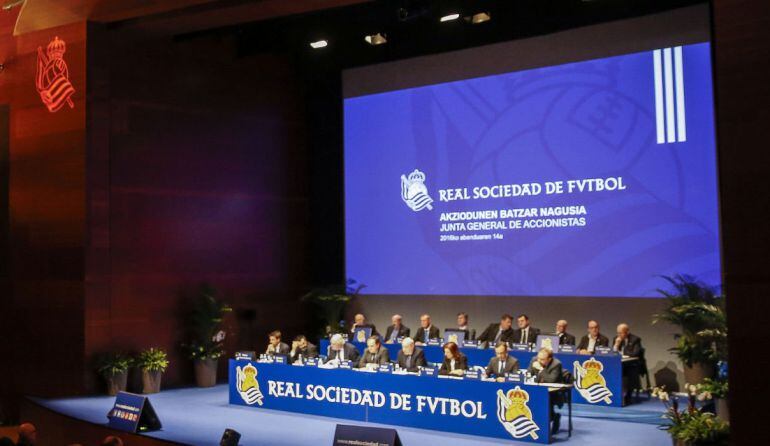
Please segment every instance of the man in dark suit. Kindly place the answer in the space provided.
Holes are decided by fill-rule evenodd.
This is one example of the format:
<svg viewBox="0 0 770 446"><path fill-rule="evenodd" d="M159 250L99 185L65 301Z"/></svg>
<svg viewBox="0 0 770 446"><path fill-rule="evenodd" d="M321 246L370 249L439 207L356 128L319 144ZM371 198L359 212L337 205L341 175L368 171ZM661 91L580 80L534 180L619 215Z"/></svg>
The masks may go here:
<svg viewBox="0 0 770 446"><path fill-rule="evenodd" d="M398 352L397 359L397 363L400 368L409 372L417 372L419 367L424 367L426 363L423 350L415 347L415 343L413 339L409 338L405 338L402 342L402 349Z"/></svg>
<svg viewBox="0 0 770 446"><path fill-rule="evenodd" d="M628 324L622 323L617 326L617 335L613 342L613 350L620 353L624 356L631 357L639 357L642 349L641 340L638 336L631 334Z"/></svg>
<svg viewBox="0 0 770 446"><path fill-rule="evenodd" d="M440 332L439 328L432 325L430 315L424 313L420 318L421 327L417 329L415 336L413 338L417 345L423 345L427 343L429 339L440 339Z"/></svg>
<svg viewBox="0 0 770 446"><path fill-rule="evenodd" d="M281 341L281 332L277 330L269 333L269 343L266 350L266 354L271 355L281 355L288 356L290 352L289 346L285 343Z"/></svg>
<svg viewBox="0 0 770 446"><path fill-rule="evenodd" d="M575 345L576 340L575 336L572 335L567 332L568 324L566 320L559 320L556 324L555 334L559 336L559 345Z"/></svg>
<svg viewBox="0 0 770 446"><path fill-rule="evenodd" d="M472 340L475 336L475 330L471 330L469 326L469 318L468 314L464 312L457 313L457 328L448 330L454 330L463 331L465 334L465 340Z"/></svg>
<svg viewBox="0 0 770 446"><path fill-rule="evenodd" d="M367 341L367 349L361 356L358 363L358 368L372 367L376 367L383 364L387 364L390 360L389 356L389 352L387 348L382 347L379 336L370 336Z"/></svg>
<svg viewBox="0 0 770 446"><path fill-rule="evenodd" d="M519 328L514 331L513 340L511 342L525 344L535 344L537 337L540 333L539 329L531 327L529 318L526 314L522 314L517 317L517 324Z"/></svg>
<svg viewBox="0 0 770 446"><path fill-rule="evenodd" d="M291 364L298 361L301 363L302 359L315 358L318 356L318 348L313 344L308 342L304 335L298 335L292 343L291 350L289 355Z"/></svg>
<svg viewBox="0 0 770 446"><path fill-rule="evenodd" d="M490 342L501 343L513 342L514 331L512 327L512 316L504 313L501 317L501 322L497 324L490 324L478 338L479 343L486 344Z"/></svg>
<svg viewBox="0 0 770 446"><path fill-rule="evenodd" d="M351 327L350 334L355 333L356 328L371 328L371 336L380 336L374 324L368 323L364 315L359 313L354 316L354 322Z"/></svg>
<svg viewBox="0 0 770 446"><path fill-rule="evenodd" d="M385 343L395 343L399 337L409 337L410 333L410 329L402 324L402 316L397 314L392 316L392 324L387 328L385 338Z"/></svg>
<svg viewBox="0 0 770 446"><path fill-rule="evenodd" d="M532 360L528 369L529 374L535 376L535 383L562 383L563 379L563 367L559 360L553 357L553 353L550 349L542 348ZM558 432L560 424L560 419L561 415L555 412L554 405L561 407L563 403L559 392L551 398L551 404L550 408L551 412L552 426L551 433L554 434Z"/></svg>
<svg viewBox="0 0 770 446"><path fill-rule="evenodd" d="M360 355L355 346L345 341L343 337L339 334L334 334L331 339L327 354L327 362L335 360L338 361L348 360L354 363L358 361Z"/></svg>
<svg viewBox="0 0 770 446"><path fill-rule="evenodd" d="M624 357L635 358L640 358L642 350L641 339L637 336L630 333L630 329L627 324L622 323L617 326L617 334L613 341L613 351L621 353ZM623 380L622 384L626 404L630 404L633 391L641 387L640 376L640 363L638 359L637 361L624 361L622 369Z"/></svg>
<svg viewBox="0 0 770 446"><path fill-rule="evenodd" d="M507 345L504 343L496 344L495 351L495 357L492 358L486 368L485 373L487 377L494 378L500 382L504 381L506 374L518 371L519 367L519 363L517 359L508 355Z"/></svg>
<svg viewBox="0 0 770 446"><path fill-rule="evenodd" d="M580 354L594 354L596 346L609 347L609 339L600 333L600 327L597 321L591 319L588 323L588 333L582 337L577 349Z"/></svg>

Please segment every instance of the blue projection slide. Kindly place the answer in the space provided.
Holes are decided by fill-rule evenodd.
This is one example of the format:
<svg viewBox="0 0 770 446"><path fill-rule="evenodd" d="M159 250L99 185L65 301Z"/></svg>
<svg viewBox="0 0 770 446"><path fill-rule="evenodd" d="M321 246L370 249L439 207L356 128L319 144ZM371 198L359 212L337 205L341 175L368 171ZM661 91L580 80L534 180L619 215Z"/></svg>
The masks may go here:
<svg viewBox="0 0 770 446"><path fill-rule="evenodd" d="M701 43L351 98L344 100L346 275L366 285L365 294L655 297L666 284L661 275L688 274L714 286L721 282L716 153L709 43Z"/></svg>

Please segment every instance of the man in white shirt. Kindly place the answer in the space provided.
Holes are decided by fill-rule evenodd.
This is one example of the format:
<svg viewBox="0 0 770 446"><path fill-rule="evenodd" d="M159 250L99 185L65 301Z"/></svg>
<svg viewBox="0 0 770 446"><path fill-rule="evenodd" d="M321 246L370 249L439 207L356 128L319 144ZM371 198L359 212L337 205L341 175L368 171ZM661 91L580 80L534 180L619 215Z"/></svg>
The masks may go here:
<svg viewBox="0 0 770 446"><path fill-rule="evenodd" d="M609 339L600 333L599 323L593 319L588 322L588 333L582 337L580 342L577 348L579 353L584 354L593 354L597 346L608 347L609 345Z"/></svg>
<svg viewBox="0 0 770 446"><path fill-rule="evenodd" d="M519 368L519 363L517 359L508 355L507 347L505 343L501 343L495 346L495 357L492 358L486 368L485 373L487 377L494 378L499 382L504 381L506 374L516 372Z"/></svg>
<svg viewBox="0 0 770 446"><path fill-rule="evenodd" d="M423 314L420 318L421 326L417 330L415 335L413 339L417 345L423 345L427 344L430 339L438 339L440 336L440 332L438 328L432 325L431 318L430 314Z"/></svg>
<svg viewBox="0 0 770 446"><path fill-rule="evenodd" d="M339 333L332 336L327 354L327 362L336 361L338 362L348 360L355 363L358 359L360 355L356 347L349 343L345 342L344 338Z"/></svg>

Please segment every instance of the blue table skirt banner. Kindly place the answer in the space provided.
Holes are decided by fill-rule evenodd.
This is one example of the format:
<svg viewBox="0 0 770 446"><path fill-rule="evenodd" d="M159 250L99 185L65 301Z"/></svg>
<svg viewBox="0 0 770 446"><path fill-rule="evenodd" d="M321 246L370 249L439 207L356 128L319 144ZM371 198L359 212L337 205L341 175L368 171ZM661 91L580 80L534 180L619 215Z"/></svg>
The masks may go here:
<svg viewBox="0 0 770 446"><path fill-rule="evenodd" d="M623 403L622 386L622 357L616 353L605 355L586 355L574 353L557 353L553 356L560 360L565 369L571 372L575 380L572 397L573 403L600 406L621 407ZM485 368L494 356L494 349L462 348L461 352L467 357L469 367L478 367ZM426 361L440 364L443 360L443 347L426 345L417 347L423 349ZM526 369L537 352L509 350L509 354L517 359L521 369ZM390 358L395 359L401 348L401 344L383 344L389 351ZM325 355L328 350L329 342L326 338L320 341L320 353ZM367 344L351 342L362 353L365 349Z"/></svg>
<svg viewBox="0 0 770 446"><path fill-rule="evenodd" d="M501 383L468 379L458 379L359 371L347 369L326 369L317 367L229 360L229 404L403 426L511 440L550 443L549 427L550 419L549 387L510 382Z"/></svg>

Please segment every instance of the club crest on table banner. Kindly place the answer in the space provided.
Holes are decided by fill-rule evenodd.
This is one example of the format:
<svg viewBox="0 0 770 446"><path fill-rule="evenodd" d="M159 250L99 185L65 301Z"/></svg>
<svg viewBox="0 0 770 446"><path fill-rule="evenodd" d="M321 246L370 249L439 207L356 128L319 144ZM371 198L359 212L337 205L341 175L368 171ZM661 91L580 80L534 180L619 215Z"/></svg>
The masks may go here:
<svg viewBox="0 0 770 446"><path fill-rule="evenodd" d="M239 365L236 369L237 385L237 390L241 397L247 404L252 405L257 404L261 406L263 403L263 395L260 390L259 384L256 378L258 373L257 369L251 363L241 368Z"/></svg>
<svg viewBox="0 0 770 446"><path fill-rule="evenodd" d="M532 414L527 404L529 400L529 393L517 386L504 394L502 390L497 390L497 416L499 421L512 437L518 439L529 436L534 440L538 439L537 432L539 428L532 418Z"/></svg>
<svg viewBox="0 0 770 446"><path fill-rule="evenodd" d="M585 400L592 404L604 401L607 404L612 404L611 398L613 394L608 388L604 377L602 376L603 364L592 357L588 360L584 361L582 365L577 361L574 361L575 388Z"/></svg>

